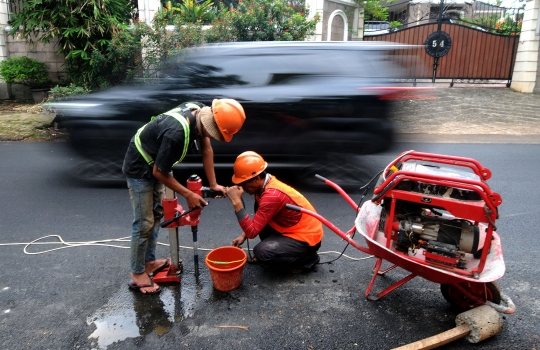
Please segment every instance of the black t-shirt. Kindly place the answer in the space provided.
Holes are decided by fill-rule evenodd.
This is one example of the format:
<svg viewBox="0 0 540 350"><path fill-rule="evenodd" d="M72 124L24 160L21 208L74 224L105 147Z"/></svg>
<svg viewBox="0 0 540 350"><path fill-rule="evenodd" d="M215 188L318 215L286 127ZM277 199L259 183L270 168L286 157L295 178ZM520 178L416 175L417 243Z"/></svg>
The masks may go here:
<svg viewBox="0 0 540 350"><path fill-rule="evenodd" d="M168 173L172 171L172 167L180 158L184 149L184 141L185 137L183 127L181 123L173 117L165 115L160 115L146 125L141 133L140 138L143 149L150 155L159 169L164 172ZM125 157L122 170L125 175L132 178L151 178L153 166L149 166L136 147L133 136L130 142ZM192 145L194 140L197 136L195 118L186 118L191 119L189 134L190 136L188 153L193 153ZM192 113L188 110L183 114L187 117Z"/></svg>

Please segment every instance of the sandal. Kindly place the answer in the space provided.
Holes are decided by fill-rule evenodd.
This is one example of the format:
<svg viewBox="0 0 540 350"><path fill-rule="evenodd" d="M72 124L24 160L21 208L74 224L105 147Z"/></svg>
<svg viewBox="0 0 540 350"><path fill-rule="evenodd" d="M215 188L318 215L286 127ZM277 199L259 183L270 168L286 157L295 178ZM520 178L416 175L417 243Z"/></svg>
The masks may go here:
<svg viewBox="0 0 540 350"><path fill-rule="evenodd" d="M163 264L152 271L148 272L149 277L150 276L154 275L158 272L159 272L168 267L169 267L170 263L170 259L166 259L164 263Z"/></svg>
<svg viewBox="0 0 540 350"><path fill-rule="evenodd" d="M139 285L137 284L133 281L128 282L128 284L129 288L142 294L149 295L157 294L157 293L161 292L161 287L158 286L158 289L154 291L146 292L141 290L141 288L153 287L154 285L154 283L152 279L150 284L141 284Z"/></svg>

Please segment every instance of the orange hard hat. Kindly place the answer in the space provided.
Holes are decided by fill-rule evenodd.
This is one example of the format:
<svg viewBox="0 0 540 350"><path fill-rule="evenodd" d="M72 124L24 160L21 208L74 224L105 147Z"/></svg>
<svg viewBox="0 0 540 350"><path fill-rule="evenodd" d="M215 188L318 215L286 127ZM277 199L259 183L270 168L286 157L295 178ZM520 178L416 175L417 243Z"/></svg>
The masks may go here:
<svg viewBox="0 0 540 350"><path fill-rule="evenodd" d="M233 135L240 130L246 118L244 110L240 103L233 99L214 99L212 103L212 110L214 119L225 142L231 141Z"/></svg>
<svg viewBox="0 0 540 350"><path fill-rule="evenodd" d="M258 153L251 151L246 151L239 155L236 160L233 166L234 171L234 175L232 177L232 183L239 184L253 178L263 172L266 168L268 164L264 160Z"/></svg>

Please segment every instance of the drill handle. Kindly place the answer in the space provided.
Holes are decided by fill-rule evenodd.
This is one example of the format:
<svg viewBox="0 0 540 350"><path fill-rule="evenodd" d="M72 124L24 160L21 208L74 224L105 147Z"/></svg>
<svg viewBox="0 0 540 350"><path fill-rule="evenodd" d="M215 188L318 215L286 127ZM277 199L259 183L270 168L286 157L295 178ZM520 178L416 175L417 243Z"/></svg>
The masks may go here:
<svg viewBox="0 0 540 350"><path fill-rule="evenodd" d="M202 197L205 198L215 198L219 196L223 196L223 192L222 194L221 192L212 190L208 187L203 186L201 190L202 190Z"/></svg>
<svg viewBox="0 0 540 350"><path fill-rule="evenodd" d="M193 209L186 211L182 212L184 213L179 213L177 212L175 216L172 218L168 220L161 223L159 227L164 228L174 222L178 220L182 217L190 213L195 210L199 209L201 208L193 208Z"/></svg>

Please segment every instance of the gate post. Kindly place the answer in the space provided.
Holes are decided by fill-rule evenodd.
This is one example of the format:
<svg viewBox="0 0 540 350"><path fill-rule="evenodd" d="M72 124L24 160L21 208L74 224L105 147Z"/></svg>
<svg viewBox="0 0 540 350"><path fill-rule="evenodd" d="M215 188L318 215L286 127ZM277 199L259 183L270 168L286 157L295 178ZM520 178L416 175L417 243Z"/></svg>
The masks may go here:
<svg viewBox="0 0 540 350"><path fill-rule="evenodd" d="M8 25L9 17L9 9L8 2L0 2L0 61L6 60L9 57L7 47L7 34L4 28ZM11 89L11 85L4 82L0 80L0 100L11 99L12 97Z"/></svg>
<svg viewBox="0 0 540 350"><path fill-rule="evenodd" d="M539 24L540 0L528 0L526 4L519 42L515 62L510 88L515 91L527 93L540 93L540 61L539 57L540 29Z"/></svg>
<svg viewBox="0 0 540 350"><path fill-rule="evenodd" d="M323 36L324 16L324 6L325 0L305 0L305 4L309 9L309 18L311 19L318 15L320 19L316 25L315 32L312 36L305 39L311 41L322 41Z"/></svg>

